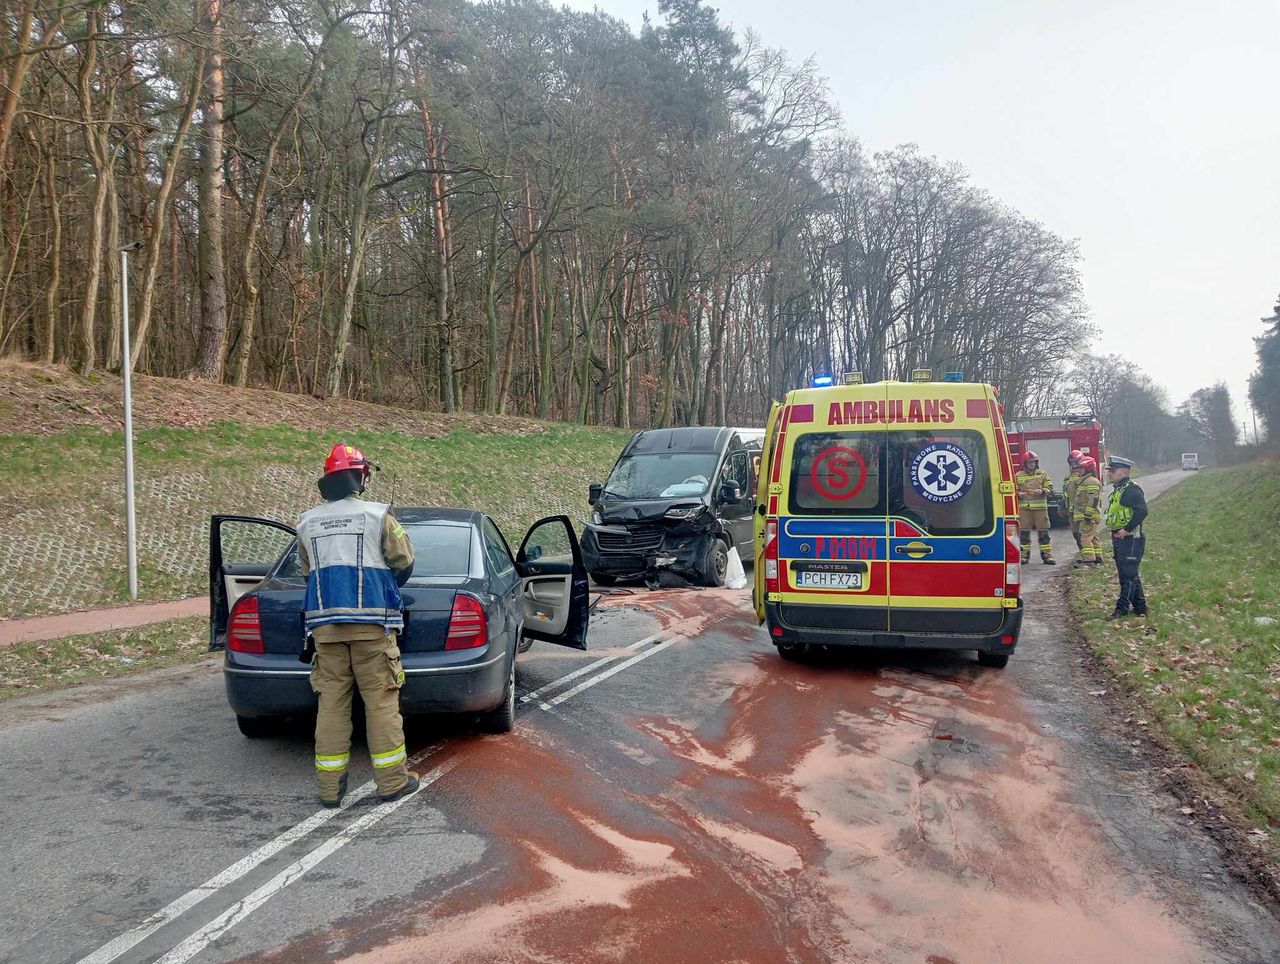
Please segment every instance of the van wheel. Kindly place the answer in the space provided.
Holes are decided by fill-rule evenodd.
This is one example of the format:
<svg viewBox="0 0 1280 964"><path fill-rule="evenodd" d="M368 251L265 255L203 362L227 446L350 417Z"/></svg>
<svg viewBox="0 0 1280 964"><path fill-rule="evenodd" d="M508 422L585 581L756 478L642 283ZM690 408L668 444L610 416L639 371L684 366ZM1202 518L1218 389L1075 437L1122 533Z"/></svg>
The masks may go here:
<svg viewBox="0 0 1280 964"><path fill-rule="evenodd" d="M797 662L803 661L807 655L808 651L807 645L794 643L792 644L775 644L780 657L788 661Z"/></svg>
<svg viewBox="0 0 1280 964"><path fill-rule="evenodd" d="M618 578L614 575L603 573L591 573L590 578L598 585L604 587L610 587L616 584Z"/></svg>
<svg viewBox="0 0 1280 964"><path fill-rule="evenodd" d="M711 587L723 587L726 581L728 562L728 550L724 542L717 538L712 540L703 561L702 572L704 585Z"/></svg>
<svg viewBox="0 0 1280 964"><path fill-rule="evenodd" d="M515 695L515 660L512 658L509 672L501 703L493 709L480 715L480 728L489 733L508 733L514 729L516 704Z"/></svg>
<svg viewBox="0 0 1280 964"><path fill-rule="evenodd" d="M978 661L981 666L995 668L1006 668L1010 658L1009 654L1001 654L985 652L978 652Z"/></svg>

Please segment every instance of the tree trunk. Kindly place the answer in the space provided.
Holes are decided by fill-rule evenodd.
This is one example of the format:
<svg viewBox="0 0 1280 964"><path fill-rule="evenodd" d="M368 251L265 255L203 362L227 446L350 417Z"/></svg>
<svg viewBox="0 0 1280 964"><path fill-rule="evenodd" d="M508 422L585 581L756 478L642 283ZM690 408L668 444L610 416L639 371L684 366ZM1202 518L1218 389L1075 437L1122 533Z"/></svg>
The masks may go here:
<svg viewBox="0 0 1280 964"><path fill-rule="evenodd" d="M204 64L202 122L203 135L198 193L199 224L198 259L201 323L200 353L195 370L197 377L212 381L221 381L224 370L227 335L227 294L224 258L223 189L224 85L221 8L221 0L202 0L201 33L207 46Z"/></svg>

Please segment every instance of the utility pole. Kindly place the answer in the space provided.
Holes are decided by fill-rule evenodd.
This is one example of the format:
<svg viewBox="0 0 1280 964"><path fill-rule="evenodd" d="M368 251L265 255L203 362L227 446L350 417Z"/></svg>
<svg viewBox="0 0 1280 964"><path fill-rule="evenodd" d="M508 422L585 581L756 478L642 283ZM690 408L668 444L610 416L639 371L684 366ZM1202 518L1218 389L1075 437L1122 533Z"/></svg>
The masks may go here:
<svg viewBox="0 0 1280 964"><path fill-rule="evenodd" d="M130 344L129 302L128 287L128 252L139 249L144 245L140 239L119 248L121 259L121 324L123 358L124 430L128 587L131 600L136 601L138 597L135 500L134 495L134 470L131 379L132 358Z"/></svg>

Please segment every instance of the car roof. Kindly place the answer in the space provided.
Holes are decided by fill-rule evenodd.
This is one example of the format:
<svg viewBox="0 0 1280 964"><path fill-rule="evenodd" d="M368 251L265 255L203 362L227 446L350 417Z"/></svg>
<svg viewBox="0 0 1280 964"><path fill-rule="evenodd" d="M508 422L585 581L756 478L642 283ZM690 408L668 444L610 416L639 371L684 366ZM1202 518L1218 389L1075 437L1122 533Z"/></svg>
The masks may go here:
<svg viewBox="0 0 1280 964"><path fill-rule="evenodd" d="M719 453L728 441L726 437L734 431L726 427L684 427L648 430L636 434L624 450L624 454L670 454L680 452L700 452Z"/></svg>
<svg viewBox="0 0 1280 964"><path fill-rule="evenodd" d="M392 506L391 511L397 520L404 524L418 524L434 522L445 522L476 525L480 525L485 515L481 511L469 508L437 507Z"/></svg>

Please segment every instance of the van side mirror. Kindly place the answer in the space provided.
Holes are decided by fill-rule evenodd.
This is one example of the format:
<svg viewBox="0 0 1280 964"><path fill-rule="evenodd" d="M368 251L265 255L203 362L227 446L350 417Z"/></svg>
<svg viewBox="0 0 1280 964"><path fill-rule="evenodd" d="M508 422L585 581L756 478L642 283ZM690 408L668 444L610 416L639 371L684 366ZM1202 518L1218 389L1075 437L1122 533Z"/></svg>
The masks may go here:
<svg viewBox="0 0 1280 964"><path fill-rule="evenodd" d="M595 504L600 500L603 490L603 485L600 483L591 483L589 486L589 504Z"/></svg>
<svg viewBox="0 0 1280 964"><path fill-rule="evenodd" d="M720 490L719 497L721 502L727 504L736 503L742 499L742 491L740 483L735 480L731 480L723 483Z"/></svg>

